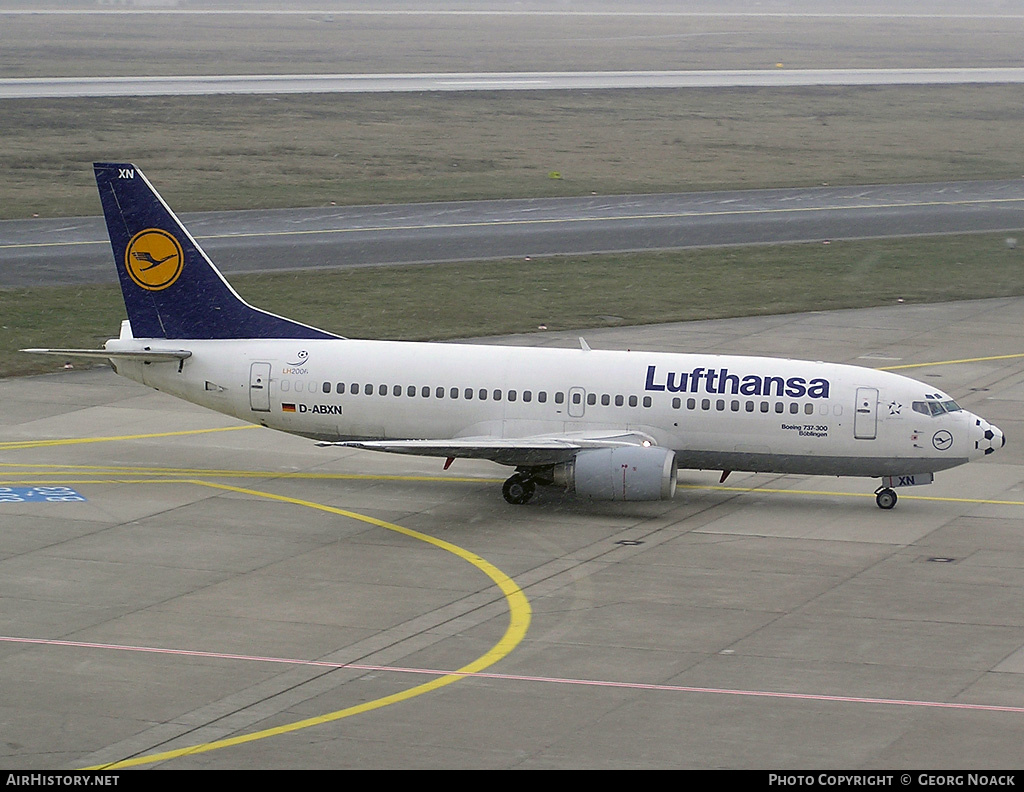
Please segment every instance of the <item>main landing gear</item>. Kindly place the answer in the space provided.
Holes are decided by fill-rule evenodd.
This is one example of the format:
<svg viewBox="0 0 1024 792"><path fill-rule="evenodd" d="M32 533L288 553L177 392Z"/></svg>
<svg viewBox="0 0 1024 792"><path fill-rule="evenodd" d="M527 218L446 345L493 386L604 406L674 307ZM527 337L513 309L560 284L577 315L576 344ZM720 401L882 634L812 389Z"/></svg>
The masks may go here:
<svg viewBox="0 0 1024 792"><path fill-rule="evenodd" d="M536 488L536 484L533 478L524 473L516 472L503 483L502 492L504 498L509 504L520 505L527 503L534 495Z"/></svg>
<svg viewBox="0 0 1024 792"><path fill-rule="evenodd" d="M875 491L876 501L877 506L884 510L890 510L897 504L897 493L893 489L883 486Z"/></svg>

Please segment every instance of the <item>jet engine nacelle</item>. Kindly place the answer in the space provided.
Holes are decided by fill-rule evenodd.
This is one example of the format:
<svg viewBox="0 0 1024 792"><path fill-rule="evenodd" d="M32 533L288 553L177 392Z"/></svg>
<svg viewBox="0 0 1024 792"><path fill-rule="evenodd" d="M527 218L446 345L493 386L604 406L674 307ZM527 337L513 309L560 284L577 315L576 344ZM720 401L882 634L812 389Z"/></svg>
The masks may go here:
<svg viewBox="0 0 1024 792"><path fill-rule="evenodd" d="M674 451L656 446L628 446L624 447L583 450L570 461L556 465L553 470L554 484L565 486L568 491L596 500L635 501L670 499L674 496L677 480L677 465Z"/></svg>

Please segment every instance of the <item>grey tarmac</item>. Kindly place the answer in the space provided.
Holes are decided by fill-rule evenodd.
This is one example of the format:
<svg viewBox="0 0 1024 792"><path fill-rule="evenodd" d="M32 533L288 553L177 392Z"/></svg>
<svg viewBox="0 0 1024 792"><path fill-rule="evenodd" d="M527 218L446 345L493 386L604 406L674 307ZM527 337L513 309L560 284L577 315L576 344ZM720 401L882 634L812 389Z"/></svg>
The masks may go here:
<svg viewBox="0 0 1024 792"><path fill-rule="evenodd" d="M1024 444L1024 297L583 331L590 346L810 357L879 367L939 363L902 371L938 386L1004 429L1008 445L992 458L940 474L932 486L907 488L891 513L874 507L871 480L735 474L720 486L718 471L684 471L674 502L597 505L545 490L528 506L510 507L499 495L504 469L490 463L420 459L330 448L238 423L118 378L104 367L0 381L0 485L15 492L65 486L86 500L0 502L0 658L4 666L0 751L5 767L72 769L136 758L144 768L535 768L1006 769L1017 765L1024 736ZM580 333L540 333L488 342L574 346ZM258 738L219 748L212 741L247 735Z"/></svg>

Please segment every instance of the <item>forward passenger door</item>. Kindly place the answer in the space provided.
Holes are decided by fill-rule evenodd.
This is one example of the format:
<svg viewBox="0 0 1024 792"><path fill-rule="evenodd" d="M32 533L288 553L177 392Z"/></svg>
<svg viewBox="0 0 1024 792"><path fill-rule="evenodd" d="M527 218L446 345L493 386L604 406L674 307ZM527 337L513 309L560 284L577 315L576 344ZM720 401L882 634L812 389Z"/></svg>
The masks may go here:
<svg viewBox="0 0 1024 792"><path fill-rule="evenodd" d="M854 421L854 439L876 439L877 433L877 421L878 389L862 387L856 390L856 405Z"/></svg>

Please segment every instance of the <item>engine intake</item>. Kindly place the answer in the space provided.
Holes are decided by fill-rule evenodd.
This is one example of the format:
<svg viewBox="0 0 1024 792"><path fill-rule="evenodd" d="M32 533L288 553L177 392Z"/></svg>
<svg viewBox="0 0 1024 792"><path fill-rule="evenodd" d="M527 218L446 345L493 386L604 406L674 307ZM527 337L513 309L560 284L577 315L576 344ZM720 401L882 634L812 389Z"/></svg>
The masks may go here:
<svg viewBox="0 0 1024 792"><path fill-rule="evenodd" d="M627 446L623 447L586 450L580 451L572 460L554 466L552 471L553 483L565 487L570 492L596 500L639 501L670 499L674 496L677 480L677 465L674 451L660 447Z"/></svg>

